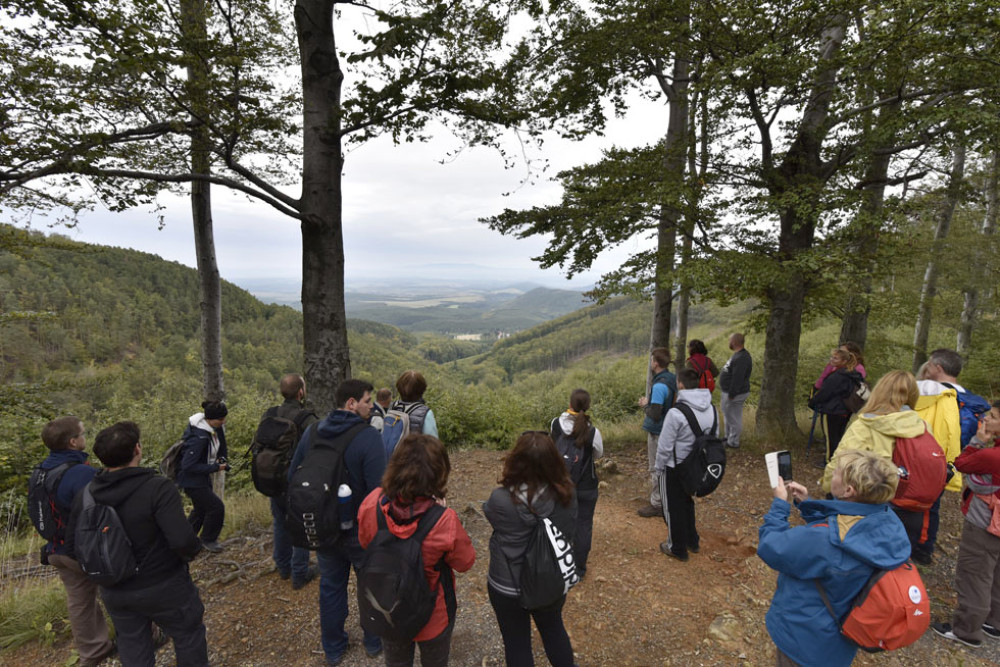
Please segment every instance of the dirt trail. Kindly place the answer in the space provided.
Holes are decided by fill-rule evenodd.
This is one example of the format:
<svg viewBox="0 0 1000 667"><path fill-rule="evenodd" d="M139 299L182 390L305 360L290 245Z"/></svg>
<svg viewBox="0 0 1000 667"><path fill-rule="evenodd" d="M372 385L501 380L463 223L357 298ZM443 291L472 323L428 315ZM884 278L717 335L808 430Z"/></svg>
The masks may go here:
<svg viewBox="0 0 1000 667"><path fill-rule="evenodd" d="M571 592L563 615L580 665L772 665L775 653L763 623L777 576L755 556L757 529L770 500L762 458L743 451L732 454L724 483L715 494L696 503L702 551L685 564L665 557L657 550L666 533L662 520L639 518L634 511L645 503L645 453L636 449L612 454L607 459L617 472L605 471L595 520L594 543L587 578ZM320 648L316 582L296 592L274 572L269 556L271 543L267 532L231 539L224 554L199 557L191 569L203 593L212 664L254 667L320 666L324 661ZM503 454L481 450L453 453L449 503L463 518L480 558L470 572L458 578L459 611L452 647L452 664L461 667L503 665L502 646L485 588L490 528L478 509L495 485ZM855 665L1000 665L1000 641L974 651L928 635L913 646L890 654L858 656ZM933 566L921 570L931 594L934 619L947 619L955 601L952 584L961 520L957 494L948 493L943 507L940 551ZM51 647L32 645L0 655L0 662L11 665L56 665L65 663L71 651L67 641ZM347 626L352 640L344 665L380 666L382 659L367 659L362 648L354 603ZM820 473L804 462L795 471L813 489ZM173 665L173 649L167 648L159 652L157 665ZM535 636L536 660L546 665L539 638Z"/></svg>

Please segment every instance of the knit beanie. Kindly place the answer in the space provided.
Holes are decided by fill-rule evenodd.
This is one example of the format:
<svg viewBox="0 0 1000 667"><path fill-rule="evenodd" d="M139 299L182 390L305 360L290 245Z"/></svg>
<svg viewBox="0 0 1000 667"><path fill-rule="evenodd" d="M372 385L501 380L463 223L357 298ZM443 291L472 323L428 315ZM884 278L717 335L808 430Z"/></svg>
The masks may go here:
<svg viewBox="0 0 1000 667"><path fill-rule="evenodd" d="M207 401L202 403L205 419L210 420L221 419L226 417L228 413L228 410L224 402L218 401Z"/></svg>

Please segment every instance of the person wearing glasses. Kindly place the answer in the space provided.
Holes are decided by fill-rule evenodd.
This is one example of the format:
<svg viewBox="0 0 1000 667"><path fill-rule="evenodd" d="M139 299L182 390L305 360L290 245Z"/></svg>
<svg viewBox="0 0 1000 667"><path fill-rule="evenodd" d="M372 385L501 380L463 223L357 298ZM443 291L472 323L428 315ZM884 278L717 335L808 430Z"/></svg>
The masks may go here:
<svg viewBox="0 0 1000 667"><path fill-rule="evenodd" d="M63 416L51 421L42 429L41 438L50 453L32 475L32 483L38 480L51 508L56 532L42 548L42 563L55 567L66 591L68 614L74 643L81 667L94 667L102 662L115 651L115 645L110 639L104 615L97 602L98 586L89 579L75 559L68 555L66 547L66 530L74 498L94 477L97 471L89 465L84 424L76 416Z"/></svg>
<svg viewBox="0 0 1000 667"><path fill-rule="evenodd" d="M549 434L543 431L527 431L521 435L504 462L500 483L483 506L484 513L493 528L489 544L490 561L487 579L488 596L495 613L502 636L507 666L530 667L534 664L531 642L531 623L533 619L540 635L549 661L554 667L569 667L574 664L573 650L561 616L565 595L548 607L529 611L520 605L520 574L525 552L538 522L548 517L569 541L574 539L577 503L574 487L562 458Z"/></svg>

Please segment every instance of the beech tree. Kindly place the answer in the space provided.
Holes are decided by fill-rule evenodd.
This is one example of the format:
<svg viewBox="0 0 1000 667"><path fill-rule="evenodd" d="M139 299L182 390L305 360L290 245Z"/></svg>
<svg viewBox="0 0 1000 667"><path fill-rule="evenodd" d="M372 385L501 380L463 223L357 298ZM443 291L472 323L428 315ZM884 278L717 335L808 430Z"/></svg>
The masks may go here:
<svg viewBox="0 0 1000 667"><path fill-rule="evenodd" d="M299 95L292 98L275 75L287 64L280 46L281 27L274 21L255 22L249 9L240 21L222 13L223 30L246 29L249 37L236 45L211 51L222 65L211 69L202 100L191 100L175 65L184 62L175 45L178 31L157 21L178 20L169 3L145 0L122 4L89 0L66 0L56 8L28 0L6 0L2 8L15 16L36 18L32 28L14 30L3 44L4 69L18 75L3 96L5 166L0 172L0 194L7 206L82 205L74 196L85 179L113 210L151 200L159 184L198 182L223 186L248 195L300 222L303 258L304 369L313 399L323 408L333 407L335 386L351 374L344 301L343 195L341 185L345 146L385 134L400 142L426 138L433 120L444 122L464 143L496 145L495 129L526 120L509 110L517 89L517 72L503 68L496 56L512 8L489 4L406 0L383 8L338 0L296 0L293 15L301 79ZM341 18L341 10L367 13L368 31L356 31ZM199 168L188 160L195 140L195 153L207 150L215 169ZM286 193L290 167L302 174L298 197ZM62 177L59 197L46 187L32 189L33 182ZM301 165L290 137L301 127ZM352 36L351 51L345 53L336 36ZM110 87L115 94L112 106L100 96ZM21 60L25 44L32 57L27 68ZM262 16L270 17L266 3L257 7ZM43 42L63 56L49 56ZM201 104L212 114L197 114ZM157 92L148 103L143 93ZM56 141L46 134L56 127Z"/></svg>

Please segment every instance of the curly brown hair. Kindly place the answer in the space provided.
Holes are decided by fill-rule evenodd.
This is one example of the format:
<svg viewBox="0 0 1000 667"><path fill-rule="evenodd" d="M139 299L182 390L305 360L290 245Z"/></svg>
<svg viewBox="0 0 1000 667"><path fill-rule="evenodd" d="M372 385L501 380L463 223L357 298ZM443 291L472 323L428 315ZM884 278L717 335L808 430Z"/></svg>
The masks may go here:
<svg viewBox="0 0 1000 667"><path fill-rule="evenodd" d="M447 483L451 468L447 449L439 439L429 435L412 433L406 436L397 444L387 465L382 481L382 486L387 496L406 505L411 504L419 497L445 498L447 491Z"/></svg>
<svg viewBox="0 0 1000 667"><path fill-rule="evenodd" d="M504 460L503 471L498 483L507 488L517 490L524 484L529 506L539 491L546 486L552 489L558 502L564 506L568 506L572 499L573 485L561 456L549 434L542 431L526 431L518 439L514 447ZM514 502L518 502L517 494L514 494Z"/></svg>

